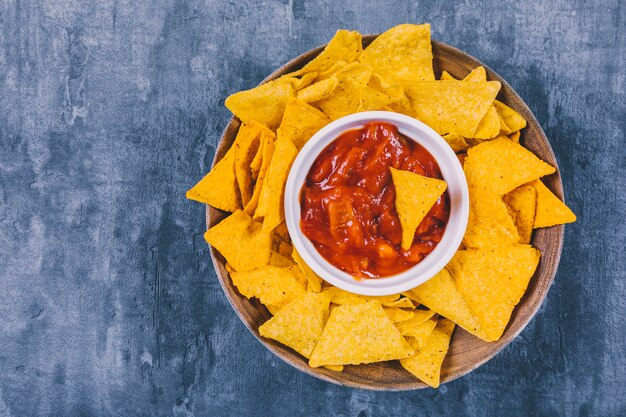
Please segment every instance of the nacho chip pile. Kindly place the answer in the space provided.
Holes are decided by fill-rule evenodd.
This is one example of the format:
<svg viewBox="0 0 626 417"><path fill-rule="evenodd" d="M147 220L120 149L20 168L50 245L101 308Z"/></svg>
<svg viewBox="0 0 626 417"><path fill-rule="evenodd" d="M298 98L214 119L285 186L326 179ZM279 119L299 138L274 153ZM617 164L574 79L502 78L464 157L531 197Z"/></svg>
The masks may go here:
<svg viewBox="0 0 626 417"><path fill-rule="evenodd" d="M238 92L228 97L225 104L242 123L232 146L207 175L187 192L187 197L232 214L206 232L205 240L222 254L234 285L244 297L259 299L273 316L258 329L261 335L284 344L308 359L310 366L342 371L344 366L396 360L409 372L432 387L438 387L442 365L456 325L487 342L498 340L505 331L515 306L522 298L540 260L540 252L531 246L533 229L576 221L576 216L540 180L556 171L524 147L521 132L527 121L513 109L497 99L501 83L488 80L484 67L477 67L460 81L445 71L437 79L433 70L430 25L402 24L383 33L364 49L360 33L340 29L322 52L301 69L247 91ZM463 162L470 195L470 216L463 246L444 270L422 285L403 294L375 297L356 295L331 286L308 267L292 245L285 223L283 204L285 184L291 165L301 148L320 128L345 115L368 110L394 111L418 118L442 135ZM402 247L406 247L432 203L445 191L445 182L394 169L392 176L397 191L396 204L403 230ZM430 194L420 200L412 196Z"/></svg>

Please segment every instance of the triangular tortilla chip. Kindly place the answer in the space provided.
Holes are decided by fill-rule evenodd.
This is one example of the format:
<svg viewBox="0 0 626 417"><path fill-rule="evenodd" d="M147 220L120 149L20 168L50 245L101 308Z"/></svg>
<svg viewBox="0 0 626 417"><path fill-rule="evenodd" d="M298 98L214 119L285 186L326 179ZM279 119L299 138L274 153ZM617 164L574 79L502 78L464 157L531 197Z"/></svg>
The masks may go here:
<svg viewBox="0 0 626 417"><path fill-rule="evenodd" d="M308 359L318 341L328 318L330 300L324 293L313 293L307 292L302 295L284 307L269 320L259 327L259 333L264 337L273 339L293 349Z"/></svg>
<svg viewBox="0 0 626 417"><path fill-rule="evenodd" d="M535 228L548 227L560 224L564 224L574 222L576 221L576 215L538 179L528 184L535 188L537 194L536 213L533 227Z"/></svg>
<svg viewBox="0 0 626 417"><path fill-rule="evenodd" d="M282 139L277 140L275 150L265 178L262 185L261 194L259 198L259 207L264 208L263 213L255 212L255 217L264 216L263 227L263 231L269 233L284 220L284 194L285 184L292 164L298 152L294 144L283 137Z"/></svg>
<svg viewBox="0 0 626 417"><path fill-rule="evenodd" d="M421 323L410 322L396 323L396 326L400 332L409 342L416 352L417 351L424 349L437 323L437 319L433 317Z"/></svg>
<svg viewBox="0 0 626 417"><path fill-rule="evenodd" d="M292 257L297 264L300 268L306 278L308 282L307 289L313 292L321 292L321 287L322 279L307 265L295 248L293 248Z"/></svg>
<svg viewBox="0 0 626 417"><path fill-rule="evenodd" d="M241 208L239 192L234 166L235 160L235 154L234 149L230 148L227 152L225 156L216 164L206 176L190 189L186 193L186 198L211 205L213 207L226 211L233 212Z"/></svg>
<svg viewBox="0 0 626 417"><path fill-rule="evenodd" d="M481 188L489 194L495 193L501 196L526 183L546 175L554 173L555 169L535 156L532 152L504 137L482 143L469 149L464 166L471 198L472 188Z"/></svg>
<svg viewBox="0 0 626 417"><path fill-rule="evenodd" d="M478 66L469 73L463 80L463 81L474 82L483 82L487 81L486 71L484 67L482 66Z"/></svg>
<svg viewBox="0 0 626 417"><path fill-rule="evenodd" d="M249 271L263 266L268 265L270 259L271 239L270 234L262 232L262 225L256 222L250 217L242 211L237 211L207 231L204 236L206 241L220 252L231 266L238 272Z"/></svg>
<svg viewBox="0 0 626 417"><path fill-rule="evenodd" d="M451 320L467 331L486 341L490 341L486 333L481 330L477 317L471 311L462 296L457 289L455 282L453 278L447 269L444 269L435 276L423 284L405 293L409 297L422 304L438 314Z"/></svg>
<svg viewBox="0 0 626 417"><path fill-rule="evenodd" d="M361 304L368 301L377 301L384 306L394 306L394 303L400 298L401 294L396 294L385 296L369 296L359 295L345 291L336 287L331 286L323 290L329 295L332 303L342 305L354 305Z"/></svg>
<svg viewBox="0 0 626 417"><path fill-rule="evenodd" d="M342 61L350 63L358 59L362 52L362 38L360 33L356 31L338 30L334 36L322 52L315 58L308 63L301 69L290 75L299 75L314 71L320 73L331 69L337 62Z"/></svg>
<svg viewBox="0 0 626 417"><path fill-rule="evenodd" d="M441 75L439 79L439 80L443 81L447 81L458 80L454 77L448 72L444 70Z"/></svg>
<svg viewBox="0 0 626 417"><path fill-rule="evenodd" d="M404 297L402 297L395 301L383 304L387 307L394 307L406 309L415 309L416 307L411 300L411 299Z"/></svg>
<svg viewBox="0 0 626 417"><path fill-rule="evenodd" d="M258 151L259 147L261 131L267 128L257 122L242 125L233 144L235 155L235 162L234 167L242 203L244 207L249 202L253 192L253 174L251 168L252 163Z"/></svg>
<svg viewBox="0 0 626 417"><path fill-rule="evenodd" d="M261 164L250 201L245 206L244 211L251 216L258 211L263 211L258 208L260 195L262 190L263 183L265 179L269 165L270 165L275 148L275 137L274 133L268 130L266 130L261 132L260 143L260 149L262 149Z"/></svg>
<svg viewBox="0 0 626 417"><path fill-rule="evenodd" d="M407 87L406 94L409 98L416 113L417 118L428 125L440 134L455 133L465 137L472 137L481 121L485 116L500 89L500 83L496 81L482 82L447 81L416 82Z"/></svg>
<svg viewBox="0 0 626 417"><path fill-rule="evenodd" d="M520 135L521 137L520 131L516 131L518 132L514 132L508 135L509 139L514 142L519 144L520 142Z"/></svg>
<svg viewBox="0 0 626 417"><path fill-rule="evenodd" d="M285 267L279 267L268 265L251 271L243 272L232 272L231 277L232 281L242 295L248 298L256 297L264 304L281 308L299 296L305 293L305 279L296 265Z"/></svg>
<svg viewBox="0 0 626 417"><path fill-rule="evenodd" d="M365 87L370 79L372 72L370 68L360 63L352 63L345 67L332 77L337 77L338 82L337 86L329 97L315 103L330 119L335 120L349 114L355 113L359 107L361 100L361 92Z"/></svg>
<svg viewBox="0 0 626 417"><path fill-rule="evenodd" d="M272 250L270 254L270 260L269 264L273 266L282 267L286 267L294 265L294 261L287 257L274 250Z"/></svg>
<svg viewBox="0 0 626 417"><path fill-rule="evenodd" d="M337 77L332 77L327 79L322 80L311 85L298 92L297 99L302 102L309 103L316 102L322 100L331 96L339 84Z"/></svg>
<svg viewBox="0 0 626 417"><path fill-rule="evenodd" d="M319 130L327 124L330 123L330 119L323 113L317 109L300 100L292 100L287 104L281 124L277 131L278 140L285 139L291 141L298 150Z"/></svg>
<svg viewBox="0 0 626 417"><path fill-rule="evenodd" d="M493 105L488 108L486 115L481 119L472 137L482 139L490 139L495 137L499 134L501 129L500 118L494 106Z"/></svg>
<svg viewBox="0 0 626 417"><path fill-rule="evenodd" d="M483 193L481 189L474 187L470 187L470 209L468 223L463 241L466 246L470 248L481 248L503 246L518 243L520 238L515 224L509 213L508 208L501 198L495 194L489 194Z"/></svg>
<svg viewBox="0 0 626 417"><path fill-rule="evenodd" d="M425 347L410 358L401 360L401 364L405 369L424 382L433 388L437 388L440 383L440 373L443 361L450 345L450 341L454 328L454 323L444 318L440 318Z"/></svg>
<svg viewBox="0 0 626 417"><path fill-rule="evenodd" d="M255 120L273 130L277 128L282 118L286 104L290 99L295 97L295 90L292 84L284 79L273 80L250 90L242 91L233 94L228 97L225 102L225 106L244 123L248 123Z"/></svg>
<svg viewBox="0 0 626 417"><path fill-rule="evenodd" d="M453 133L443 134L442 136L451 147L455 153L461 152L467 150L470 146L464 137Z"/></svg>
<svg viewBox="0 0 626 417"><path fill-rule="evenodd" d="M474 250L470 249L458 251L447 266L455 280L457 287L473 314L477 317L481 327L492 340L498 340L503 333L509 321L512 311L524 294L539 261L540 252L529 245L512 245L497 248Z"/></svg>
<svg viewBox="0 0 626 417"><path fill-rule="evenodd" d="M441 195L445 192L447 185L445 181L438 179L426 177L407 171L403 171L390 168L393 183L396 189L395 204L402 228L402 249L406 250L410 248L413 241L416 229Z"/></svg>
<svg viewBox="0 0 626 417"><path fill-rule="evenodd" d="M503 103L497 100L495 100L493 104L495 107L499 115L505 123L511 133L518 131L526 127L527 123L525 119L518 113L510 107Z"/></svg>
<svg viewBox="0 0 626 417"><path fill-rule="evenodd" d="M291 83L295 90L298 91L310 85L317 78L318 74L317 72L307 72L299 78L292 75L294 73L283 75L280 79Z"/></svg>
<svg viewBox="0 0 626 417"><path fill-rule="evenodd" d="M516 226L519 236L519 243L524 244L529 244L531 240L536 208L537 198L537 193L533 187L529 185L522 185L504 196L503 199L507 206Z"/></svg>
<svg viewBox="0 0 626 417"><path fill-rule="evenodd" d="M401 308L395 307L384 307L384 311L390 318L394 323L405 321L410 319L415 316L415 312L412 310L406 310Z"/></svg>
<svg viewBox="0 0 626 417"><path fill-rule="evenodd" d="M432 64L432 51L429 24L416 25L412 24L401 24L390 29L378 36L363 52L360 58L361 62L373 68L375 72L389 78L393 78L407 84L418 81L427 81L434 80L434 76Z"/></svg>
<svg viewBox="0 0 626 417"><path fill-rule="evenodd" d="M338 306L331 311L330 316L318 343L313 351L309 363L310 367L318 367L324 365L342 365L368 363L405 358L410 356L415 352L402 336L384 311L380 303L376 301L369 301L363 304Z"/></svg>

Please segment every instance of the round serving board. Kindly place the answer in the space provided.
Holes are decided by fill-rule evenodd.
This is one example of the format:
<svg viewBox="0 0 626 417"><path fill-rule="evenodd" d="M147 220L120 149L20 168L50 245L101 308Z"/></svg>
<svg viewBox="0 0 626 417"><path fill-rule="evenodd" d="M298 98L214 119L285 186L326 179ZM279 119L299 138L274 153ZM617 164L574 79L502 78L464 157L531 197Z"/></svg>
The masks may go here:
<svg viewBox="0 0 626 417"><path fill-rule="evenodd" d="M524 296L513 312L509 325L499 341L486 343L457 326L441 371L441 384L449 382L474 370L492 358L518 335L535 315L552 284L558 265L562 249L564 230L563 226L535 230L531 244L540 250L542 255L539 265ZM232 306L246 326L263 345L283 360L301 371L327 381L352 387L376 390L412 390L426 388L425 384L403 369L397 361L345 367L343 372L337 372L322 368L310 368L305 357L273 340L259 336L258 327L271 317L266 308L255 299L247 299L238 293L225 269L225 260L215 249L211 248L211 256L221 285ZM559 197L563 197L562 183L553 151L542 129L529 108L505 80L478 60L457 49L442 43L432 41L434 71L437 78L444 69L457 79L465 77L471 70L481 65L486 68L488 79L500 81L502 86L498 99L519 112L529 124L521 133L521 143L544 161L557 168L556 173L543 179L547 186ZM301 55L279 68L262 82L268 81L300 68L320 53L325 46L320 46ZM224 131L216 151L213 164L220 160L232 144L241 123L233 116ZM208 228L223 220L226 213L207 206L206 216ZM365 35L362 40L365 48L377 35Z"/></svg>

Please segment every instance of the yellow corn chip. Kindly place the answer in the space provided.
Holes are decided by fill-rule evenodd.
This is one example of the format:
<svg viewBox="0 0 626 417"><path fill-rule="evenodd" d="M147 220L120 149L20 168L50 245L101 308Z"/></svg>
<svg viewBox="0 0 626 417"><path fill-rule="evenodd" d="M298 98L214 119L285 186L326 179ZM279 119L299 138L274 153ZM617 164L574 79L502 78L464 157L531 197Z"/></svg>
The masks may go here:
<svg viewBox="0 0 626 417"><path fill-rule="evenodd" d="M257 182L261 168L263 159L263 153L265 138L259 138L259 143L257 149L253 158L250 163L250 168L252 179Z"/></svg>
<svg viewBox="0 0 626 417"><path fill-rule="evenodd" d="M518 131L513 133L512 133L508 136L510 140L516 143L520 143L520 135L521 137L520 131Z"/></svg>
<svg viewBox="0 0 626 417"><path fill-rule="evenodd" d="M287 104L281 124L277 131L278 140L285 139L291 141L298 150L320 129L331 121L324 113L302 101L298 100L292 100Z"/></svg>
<svg viewBox="0 0 626 417"><path fill-rule="evenodd" d="M555 169L535 156L532 152L504 137L502 137L483 143L469 149L464 166L471 198L472 188L482 190L489 194L495 193L501 196L530 181L555 172Z"/></svg>
<svg viewBox="0 0 626 417"><path fill-rule="evenodd" d="M451 75L451 74L444 70L441 75L440 78L441 81L448 81L457 80L456 78Z"/></svg>
<svg viewBox="0 0 626 417"><path fill-rule="evenodd" d="M298 92L297 99L302 102L309 103L316 102L322 100L331 96L339 84L339 80L335 77L331 77L320 81L313 84L309 86Z"/></svg>
<svg viewBox="0 0 626 417"><path fill-rule="evenodd" d="M414 312L414 316L410 319L397 324L419 324L423 323L435 315L435 312L431 310L417 309Z"/></svg>
<svg viewBox="0 0 626 417"><path fill-rule="evenodd" d="M384 307L385 313L389 316L391 320L395 323L408 320L415 316L415 312L411 310L405 310L400 308L394 307Z"/></svg>
<svg viewBox="0 0 626 417"><path fill-rule="evenodd" d="M426 346L412 357L400 361L401 365L408 371L421 380L433 388L437 388L440 383L440 372L444 359L449 347L451 337L454 330L454 323L444 318L440 318L431 335Z"/></svg>
<svg viewBox="0 0 626 417"><path fill-rule="evenodd" d="M357 111L361 101L361 92L367 84L371 76L372 72L370 68L362 64L356 63L351 63L334 75L338 81L337 86L329 97L316 102L317 106L331 119L334 120Z"/></svg>
<svg viewBox="0 0 626 417"><path fill-rule="evenodd" d="M363 52L360 58L361 62L373 68L375 72L386 77L397 79L405 84L409 84L418 81L429 81L434 80L432 61L433 57L430 36L430 25L426 24L419 25L407 24L402 24L388 30L377 37Z"/></svg>
<svg viewBox="0 0 626 417"><path fill-rule="evenodd" d="M500 122L500 136L506 136L511 134L512 132L510 128L506 125L506 123L500 114L498 114L498 115ZM494 106L493 106L494 108L496 107Z"/></svg>
<svg viewBox="0 0 626 417"><path fill-rule="evenodd" d="M317 343L326 323L329 312L329 299L325 294L307 292L300 296L280 310L269 320L259 327L259 333L264 337L273 339L293 349L308 359Z"/></svg>
<svg viewBox="0 0 626 417"><path fill-rule="evenodd" d="M395 301L383 304L387 307L394 307L406 309L415 309L416 307L411 300L411 299L404 297L402 297Z"/></svg>
<svg viewBox="0 0 626 417"><path fill-rule="evenodd" d="M403 171L390 168L392 178L396 191L395 202L397 211L402 228L402 242L401 247L406 250L410 248L413 241L416 229L435 203L447 188L446 182L438 179L425 177L408 171Z"/></svg>
<svg viewBox="0 0 626 417"><path fill-rule="evenodd" d="M211 205L213 207L226 211L233 212L241 208L239 192L234 166L235 160L235 151L231 147L226 154L212 169L208 174L193 187L186 192L186 198Z"/></svg>
<svg viewBox="0 0 626 417"><path fill-rule="evenodd" d="M243 272L235 272L231 274L231 278L234 284L242 295L248 298L257 297L264 305L270 305L281 308L299 296L305 293L305 280L296 264L288 267L279 267L268 265L251 271Z"/></svg>
<svg viewBox="0 0 626 417"><path fill-rule="evenodd" d="M260 147L262 150L261 164L256 182L254 186L253 193L249 201L245 206L244 210L247 214L252 216L258 209L259 200L262 189L262 186L266 176L268 168L271 162L275 147L275 137L274 133L268 130L261 131L260 143Z"/></svg>
<svg viewBox="0 0 626 417"><path fill-rule="evenodd" d="M270 234L262 232L262 225L256 222L250 217L242 211L237 211L207 231L204 236L206 241L220 252L231 266L238 272L249 271L263 266L268 265L270 259L271 239Z"/></svg>
<svg viewBox="0 0 626 417"><path fill-rule="evenodd" d="M283 115L285 107L288 101L295 96L295 90L293 86L290 82L283 79L278 79L261 85L250 90L241 91L231 95L225 100L225 106L244 123L248 123L255 120L273 130L279 125Z"/></svg>
<svg viewBox="0 0 626 417"><path fill-rule="evenodd" d="M404 93L404 88L400 82L396 82L395 80L386 78L379 74L373 73L367 85L381 93L390 100L389 106L381 106L380 109L389 111L393 111L412 116L413 112L410 101ZM361 106L364 107L363 102L363 96Z"/></svg>
<svg viewBox="0 0 626 417"><path fill-rule="evenodd" d="M540 252L529 245L513 245L495 248L476 250L471 249L458 251L448 266L451 273L455 280L457 287L473 314L477 317L481 327L492 340L498 340L503 333L509 321L512 311L525 292L529 282L534 273L540 258Z"/></svg>
<svg viewBox="0 0 626 417"><path fill-rule="evenodd" d="M286 257L292 256L291 255L293 251L293 246L289 243L285 241L281 241L277 242L277 251L282 255Z"/></svg>
<svg viewBox="0 0 626 417"><path fill-rule="evenodd" d="M295 248L293 248L292 257L299 267L306 278L308 283L307 288L308 290L316 293L321 291L321 286L322 280L304 261L299 254Z"/></svg>
<svg viewBox="0 0 626 417"><path fill-rule="evenodd" d="M526 244L530 243L532 234L533 226L535 219L535 214L537 198L537 193L533 187L529 185L522 185L504 196L503 199L509 209L517 229L519 236L519 243Z"/></svg>
<svg viewBox="0 0 626 417"><path fill-rule="evenodd" d="M332 76L338 72L343 68L348 65L348 62L341 60L340 61L336 61L333 65L333 66L326 70L318 73L318 74L315 81L320 81L325 80L332 77Z"/></svg>
<svg viewBox="0 0 626 417"><path fill-rule="evenodd" d="M290 242L290 237L288 229L286 225L286 222L283 222L277 226L274 230L274 237L278 238L281 240L285 241Z"/></svg>
<svg viewBox="0 0 626 417"><path fill-rule="evenodd" d="M342 372L344 368L343 365L327 365L323 367L328 369L339 372Z"/></svg>
<svg viewBox="0 0 626 417"><path fill-rule="evenodd" d="M482 66L478 66L480 67L477 67L468 74L463 80L463 81L474 82L485 82L487 81L487 77L485 68Z"/></svg>
<svg viewBox="0 0 626 417"><path fill-rule="evenodd" d="M478 125L472 137L482 139L490 139L495 137L499 134L501 127L500 118L494 106L492 104L488 109L486 114L481 120Z"/></svg>
<svg viewBox="0 0 626 417"><path fill-rule="evenodd" d="M287 267L292 265L295 263L289 258L284 256L278 252L274 250L272 250L270 254L270 260L269 264L273 266L282 267Z"/></svg>
<svg viewBox="0 0 626 417"><path fill-rule="evenodd" d="M299 78L291 74L287 74L279 78L280 79L291 83L295 90L298 91L308 86L317 78L318 74L317 72L308 72L303 75Z"/></svg>
<svg viewBox="0 0 626 417"><path fill-rule="evenodd" d="M368 363L405 358L410 356L415 352L404 338L384 311L380 303L376 301L369 301L363 304L338 306L331 311L330 316L317 345L313 351L309 363L310 367L318 367L324 365L342 365Z"/></svg>
<svg viewBox="0 0 626 417"><path fill-rule="evenodd" d="M536 213L534 221L534 228L548 227L560 224L570 223L576 221L576 215L538 179L529 184L535 188L537 194Z"/></svg>
<svg viewBox="0 0 626 417"><path fill-rule="evenodd" d="M360 95L360 101L358 106L356 110L358 112L367 111L380 110L389 105L395 101L395 99L375 89L368 86L364 86L361 90Z"/></svg>
<svg viewBox="0 0 626 417"><path fill-rule="evenodd" d="M467 227L463 241L466 246L470 248L479 248L494 247L518 243L520 238L513 220L510 215L506 205L501 198L494 194L483 193L480 188L472 187L470 190L470 210Z"/></svg>
<svg viewBox="0 0 626 417"><path fill-rule="evenodd" d="M460 152L467 150L470 146L464 137L453 133L443 134L442 136L451 147L455 153Z"/></svg>
<svg viewBox="0 0 626 417"><path fill-rule="evenodd" d="M500 83L496 81L482 82L447 81L431 81L414 83L407 87L406 92L416 113L416 117L441 134L450 133L455 133L465 137L472 137L481 121L492 104L500 88Z"/></svg>
<svg viewBox="0 0 626 417"><path fill-rule="evenodd" d="M259 207L265 209L260 214L258 208L255 213L255 217L264 216L263 226L263 230L269 233L284 220L284 208L283 204L285 184L292 164L297 154L297 150L292 142L284 138L276 141L276 146L266 177L263 182L261 192L259 199Z"/></svg>
<svg viewBox="0 0 626 417"><path fill-rule="evenodd" d="M377 301L384 306L392 306L400 298L400 294L397 294L385 296L366 296L354 294L343 290L333 286L330 286L324 289L324 290L329 296L332 303L342 305L352 305L361 304L368 301Z"/></svg>
<svg viewBox="0 0 626 417"><path fill-rule="evenodd" d="M503 120L510 131L511 132L515 132L520 130L526 127L527 123L525 119L518 113L510 107L503 103L497 100L493 103L498 113Z"/></svg>
<svg viewBox="0 0 626 417"><path fill-rule="evenodd" d="M322 52L318 56L308 63L301 69L291 74L298 75L314 71L320 73L331 69L337 62L342 61L350 63L358 59L362 52L362 42L361 33L354 31L342 30L338 30L334 36Z"/></svg>
<svg viewBox="0 0 626 417"><path fill-rule="evenodd" d="M481 330L477 318L471 311L462 296L457 289L455 282L453 278L447 269L444 269L435 276L423 284L405 293L406 296L411 298L427 307L438 314L451 320L469 332L486 341L490 341L486 333Z"/></svg>
<svg viewBox="0 0 626 417"><path fill-rule="evenodd" d="M235 155L235 161L234 168L239 189L241 200L244 207L250 201L253 191L253 174L250 167L258 151L259 147L261 131L267 129L259 123L253 121L252 123L242 125L233 144Z"/></svg>
<svg viewBox="0 0 626 417"><path fill-rule="evenodd" d="M265 305L266 309L267 308L271 315L275 315L282 309L276 306L269 305Z"/></svg>
<svg viewBox="0 0 626 417"><path fill-rule="evenodd" d="M409 342L413 348L417 351L424 349L437 323L437 319L431 318L421 323L415 323L411 322L407 323L396 323L396 326L400 332Z"/></svg>

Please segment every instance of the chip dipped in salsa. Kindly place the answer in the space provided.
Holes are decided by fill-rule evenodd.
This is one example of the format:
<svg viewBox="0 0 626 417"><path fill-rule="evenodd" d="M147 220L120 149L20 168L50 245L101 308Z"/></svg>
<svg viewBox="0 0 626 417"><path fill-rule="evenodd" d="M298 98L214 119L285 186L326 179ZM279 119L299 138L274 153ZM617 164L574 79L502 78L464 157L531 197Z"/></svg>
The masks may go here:
<svg viewBox="0 0 626 417"><path fill-rule="evenodd" d="M426 177L442 179L441 171L435 159L425 148L402 135L394 124L374 122L363 127L345 132L323 150L312 165L301 192L301 228L304 234L328 262L357 278L379 278L397 274L412 267L424 259L442 239L449 216L450 206L448 192L443 193L417 228L412 244L408 250L401 249L402 228L395 206L395 189L389 168L413 172Z"/></svg>

